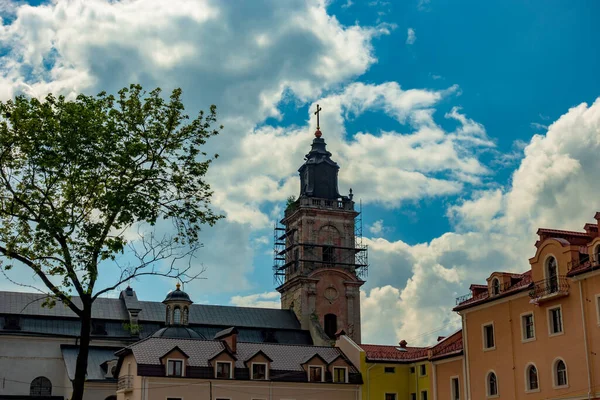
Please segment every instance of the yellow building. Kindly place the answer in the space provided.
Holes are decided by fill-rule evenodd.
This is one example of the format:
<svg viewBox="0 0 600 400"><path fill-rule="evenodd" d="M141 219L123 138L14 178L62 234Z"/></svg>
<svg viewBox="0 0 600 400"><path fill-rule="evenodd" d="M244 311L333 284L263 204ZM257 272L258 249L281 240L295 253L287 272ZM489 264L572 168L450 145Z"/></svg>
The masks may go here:
<svg viewBox="0 0 600 400"><path fill-rule="evenodd" d="M429 400L433 398L430 387L431 369L429 359L430 348L422 347L408 347L405 341L400 342L400 346L372 345L358 345L346 336L340 336L336 343L346 355L360 370L363 377L362 400Z"/></svg>

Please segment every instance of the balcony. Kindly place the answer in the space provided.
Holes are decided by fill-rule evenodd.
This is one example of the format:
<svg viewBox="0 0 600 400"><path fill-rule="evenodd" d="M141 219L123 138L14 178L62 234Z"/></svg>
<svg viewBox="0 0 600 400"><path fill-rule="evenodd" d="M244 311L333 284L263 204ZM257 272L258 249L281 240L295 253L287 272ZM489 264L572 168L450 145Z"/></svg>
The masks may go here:
<svg viewBox="0 0 600 400"><path fill-rule="evenodd" d="M566 276L559 276L554 279L547 279L535 282L533 288L530 290L529 295L534 301L538 303L551 300L568 295L569 293L569 284Z"/></svg>
<svg viewBox="0 0 600 400"><path fill-rule="evenodd" d="M117 391L119 391L128 392L133 390L133 382L134 380L132 375L123 375L118 378Z"/></svg>

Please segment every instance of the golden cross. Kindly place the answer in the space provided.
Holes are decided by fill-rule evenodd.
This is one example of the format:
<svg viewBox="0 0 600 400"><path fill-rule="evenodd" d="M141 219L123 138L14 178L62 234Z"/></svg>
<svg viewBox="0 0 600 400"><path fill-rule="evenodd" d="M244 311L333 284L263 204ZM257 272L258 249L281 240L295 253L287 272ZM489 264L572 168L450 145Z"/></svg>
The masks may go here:
<svg viewBox="0 0 600 400"><path fill-rule="evenodd" d="M319 113L322 109L317 103L317 109L314 113L317 117L317 129L320 129L319 118Z"/></svg>

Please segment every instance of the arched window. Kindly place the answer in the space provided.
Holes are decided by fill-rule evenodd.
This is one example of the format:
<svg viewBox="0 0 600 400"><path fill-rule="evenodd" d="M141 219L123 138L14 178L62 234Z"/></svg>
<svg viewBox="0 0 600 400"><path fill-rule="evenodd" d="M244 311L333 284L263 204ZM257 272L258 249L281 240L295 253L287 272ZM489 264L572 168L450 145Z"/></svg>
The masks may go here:
<svg viewBox="0 0 600 400"><path fill-rule="evenodd" d="M488 396L494 396L498 395L498 384L496 375L494 372L490 372L487 377L487 385L486 383L487 388Z"/></svg>
<svg viewBox="0 0 600 400"><path fill-rule="evenodd" d="M593 253L594 255L592 262L592 265L599 265L600 263L600 245L597 245L595 248Z"/></svg>
<svg viewBox="0 0 600 400"><path fill-rule="evenodd" d="M183 310L183 324L186 325L188 324L189 313L189 309L186 305Z"/></svg>
<svg viewBox="0 0 600 400"><path fill-rule="evenodd" d="M52 396L52 385L50 380L45 377L41 376L36 378L31 382L30 387L30 396Z"/></svg>
<svg viewBox="0 0 600 400"><path fill-rule="evenodd" d="M177 325L181 324L181 310L179 307L175 307L173 313L173 324Z"/></svg>
<svg viewBox="0 0 600 400"><path fill-rule="evenodd" d="M559 387L566 386L568 385L567 372L566 365L563 360L559 359L555 364L554 370L555 380L555 386Z"/></svg>
<svg viewBox="0 0 600 400"><path fill-rule="evenodd" d="M331 338L335 338L335 334L337 331L337 316L334 314L326 314L324 317L324 329L326 334Z"/></svg>
<svg viewBox="0 0 600 400"><path fill-rule="evenodd" d="M171 323L171 308L172 307L168 306L166 308L166 325L170 325Z"/></svg>
<svg viewBox="0 0 600 400"><path fill-rule="evenodd" d="M554 293L558 291L558 279L557 262L554 257L550 257L547 262L546 273L546 278L547 286L550 292L550 293Z"/></svg>
<svg viewBox="0 0 600 400"><path fill-rule="evenodd" d="M498 279L496 278L494 278L492 282L492 294L494 295L498 295L500 292L500 283Z"/></svg>
<svg viewBox="0 0 600 400"><path fill-rule="evenodd" d="M537 370L535 366L533 365L529 365L526 369L526 386L528 391L534 391L539 389L539 386Z"/></svg>

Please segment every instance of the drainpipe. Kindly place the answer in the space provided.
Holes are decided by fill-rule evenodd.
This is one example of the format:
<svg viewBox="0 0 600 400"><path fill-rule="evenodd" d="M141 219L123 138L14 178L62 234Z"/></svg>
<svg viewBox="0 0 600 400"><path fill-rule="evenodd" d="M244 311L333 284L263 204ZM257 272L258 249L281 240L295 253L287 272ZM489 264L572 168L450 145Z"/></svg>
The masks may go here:
<svg viewBox="0 0 600 400"><path fill-rule="evenodd" d="M432 374L432 382L431 382L433 386L433 400L437 400L437 383L436 370L436 366L432 360L431 364Z"/></svg>
<svg viewBox="0 0 600 400"><path fill-rule="evenodd" d="M589 355L587 335L587 328L584 307L583 290L582 285L582 281L580 280L578 281L579 287L579 292L581 308L582 321L583 327L584 345L586 360L587 371L588 385L588 400L592 399L591 394L592 389L590 368Z"/></svg>
<svg viewBox="0 0 600 400"><path fill-rule="evenodd" d="M370 400L370 369L374 367L375 367L376 364L374 364L367 368L367 374L366 372L367 378L367 400Z"/></svg>
<svg viewBox="0 0 600 400"><path fill-rule="evenodd" d="M418 381L418 375L420 371L416 369L417 365L415 363L415 391L417 399L419 398Z"/></svg>
<svg viewBox="0 0 600 400"><path fill-rule="evenodd" d="M468 358L468 340L467 323L466 325L467 319L466 314L462 314L463 339L463 365L464 371L463 369L464 375L464 389L466 400L471 400L470 379L470 372Z"/></svg>
<svg viewBox="0 0 600 400"><path fill-rule="evenodd" d="M270 379L269 386L269 400L272 400L272 385L273 381L271 380Z"/></svg>
<svg viewBox="0 0 600 400"><path fill-rule="evenodd" d="M510 300L508 306L510 333L511 356L512 363L513 377L513 388L514 398L517 398L517 386L516 384L517 380L517 376L515 363L514 340L514 334L512 322L512 308ZM497 339L495 336L494 338L496 341ZM494 335L496 335L495 333L494 331Z"/></svg>

